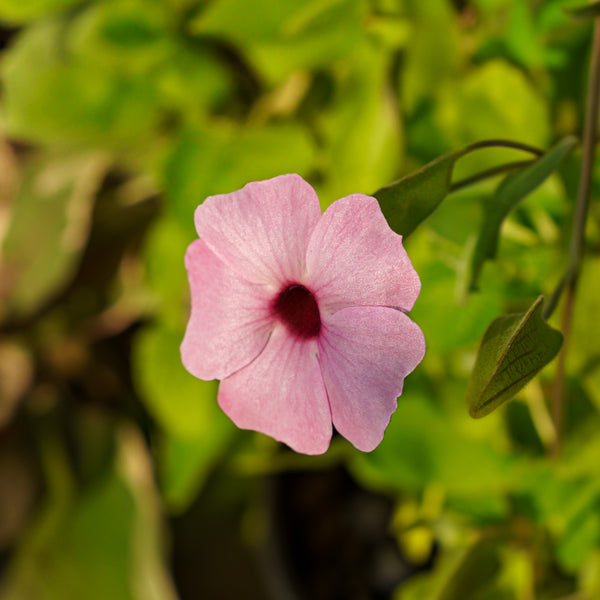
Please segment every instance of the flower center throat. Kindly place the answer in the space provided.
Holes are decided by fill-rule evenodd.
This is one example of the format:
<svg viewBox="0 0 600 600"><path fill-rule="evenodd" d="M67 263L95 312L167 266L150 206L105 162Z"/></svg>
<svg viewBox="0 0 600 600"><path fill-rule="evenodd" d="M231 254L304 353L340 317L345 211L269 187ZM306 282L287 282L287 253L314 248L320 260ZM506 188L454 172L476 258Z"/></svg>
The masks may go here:
<svg viewBox="0 0 600 600"><path fill-rule="evenodd" d="M319 310L317 302L313 294L305 287L299 284L291 284L282 290L275 298L272 307L273 312L287 327L290 332L300 338L305 339L315 337L319 334L321 327L321 322Z"/></svg>

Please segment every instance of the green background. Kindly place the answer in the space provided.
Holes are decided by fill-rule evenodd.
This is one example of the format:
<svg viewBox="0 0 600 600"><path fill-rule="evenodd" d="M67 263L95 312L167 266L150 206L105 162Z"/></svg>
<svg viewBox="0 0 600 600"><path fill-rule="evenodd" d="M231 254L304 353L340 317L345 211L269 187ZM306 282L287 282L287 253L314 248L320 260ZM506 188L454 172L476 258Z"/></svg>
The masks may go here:
<svg viewBox="0 0 600 600"><path fill-rule="evenodd" d="M192 211L209 194L232 192L248 182L294 171L313 184L324 206L351 192L371 193L443 154L485 138L508 138L547 149L566 134L581 135L592 22L569 19L563 0L0 0L1 37L0 72L0 599L5 600L165 600L207 598L393 598L397 600L594 600L600 597L600 297L600 211L592 204L587 249L568 350L565 429L561 457L550 458L555 433L547 409L556 363L552 363L509 404L482 420L470 419L464 396L479 342L489 322L502 313L524 312L540 294L550 294L566 264L579 162L577 151L503 223L497 260L484 264L477 292L469 292L469 266L484 211L498 181L492 180L453 194L405 243L423 285L411 317L422 327L428 345L425 360L408 379L383 443L365 455L337 436L324 457L301 457L260 434L237 430L216 406L217 383L197 381L183 369L178 354L190 303L182 255L195 236ZM524 156L514 150L494 149L467 156L455 169L457 179ZM560 328L560 306L552 325Z"/></svg>

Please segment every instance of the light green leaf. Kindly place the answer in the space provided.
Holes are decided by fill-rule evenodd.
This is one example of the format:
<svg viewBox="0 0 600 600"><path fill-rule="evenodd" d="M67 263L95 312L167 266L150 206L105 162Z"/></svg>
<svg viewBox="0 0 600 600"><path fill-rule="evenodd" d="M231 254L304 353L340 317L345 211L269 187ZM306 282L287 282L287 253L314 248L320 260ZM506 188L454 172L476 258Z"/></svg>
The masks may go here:
<svg viewBox="0 0 600 600"><path fill-rule="evenodd" d="M498 187L493 197L485 204L484 209L483 221L474 250L471 266L471 277L469 286L472 291L477 289L477 282L485 261L494 258L497 251L502 223L511 210L540 185L554 172L575 146L577 142L576 138L569 136L560 141L557 145L529 166L507 176Z"/></svg>
<svg viewBox="0 0 600 600"><path fill-rule="evenodd" d="M234 191L249 182L265 179L285 173L306 174L314 162L314 147L303 127L289 124L239 130L232 128L212 128L208 130L186 131L175 145L166 167L166 185L170 206L182 225L193 233L193 212L209 195Z"/></svg>
<svg viewBox="0 0 600 600"><path fill-rule="evenodd" d="M432 484L440 485L450 500L466 498L476 504L480 499L486 502L492 490L500 490L509 476L509 461L493 448L467 436L450 426L447 415L424 395L407 390L399 399L397 409L392 418L382 442L373 452L366 454L355 454L351 466L356 477L364 483L377 489L417 492Z"/></svg>
<svg viewBox="0 0 600 600"><path fill-rule="evenodd" d="M427 355L445 356L459 348L470 346L478 341L489 322L502 310L502 302L500 292L487 285L481 293L468 295L464 300L457 296L457 271L437 259L425 263L418 269L422 285L418 301L411 311L411 318L420 325L427 341L428 347L426 361L433 357ZM418 254L413 259L418 258Z"/></svg>
<svg viewBox="0 0 600 600"><path fill-rule="evenodd" d="M213 468L215 462L222 456L226 445L232 438L235 430L231 425L220 429L217 425L217 430L204 437L191 440L166 434L160 445L158 467L161 490L166 505L172 514L182 513L194 500L203 487Z"/></svg>
<svg viewBox="0 0 600 600"><path fill-rule="evenodd" d="M380 49L376 49L367 43L356 51L352 71L339 78L338 89L338 100L328 122L327 164L327 180L325 189L320 195L324 209L332 201L360 190L368 191L386 184L397 176L401 152L401 127L398 117L398 111L387 90L390 66L389 56Z"/></svg>
<svg viewBox="0 0 600 600"><path fill-rule="evenodd" d="M76 5L81 4L86 0L0 0L0 19L9 23L20 24L45 15L63 10Z"/></svg>
<svg viewBox="0 0 600 600"><path fill-rule="evenodd" d="M593 501L589 503L567 523L565 530L556 547L557 558L561 566L568 572L575 573L593 549L597 548L600 543L600 496L596 495Z"/></svg>
<svg viewBox="0 0 600 600"><path fill-rule="evenodd" d="M185 509L198 492L214 463L223 452L237 430L220 409L216 401L218 382L198 380L186 371L181 363L179 347L183 336L182 332L159 325L141 332L135 341L133 352L133 370L134 380L149 411L164 431L159 448L159 468L163 490L169 508L176 512Z"/></svg>
<svg viewBox="0 0 600 600"><path fill-rule="evenodd" d="M165 430L179 437L195 440L218 434L222 430L226 428L227 420L217 406L216 397L218 383L214 381L202 381L189 374L181 363L179 348L184 333L158 325L144 329L136 338L133 350L133 370L134 380L145 404L153 416Z"/></svg>
<svg viewBox="0 0 600 600"><path fill-rule="evenodd" d="M403 67L400 73L400 88L407 111L411 113L418 107L420 102L430 100L442 83L452 79L460 68L462 61L458 20L455 12L446 0L422 0L418 2L405 2L405 8L411 16L410 38L403 55Z"/></svg>
<svg viewBox="0 0 600 600"><path fill-rule="evenodd" d="M174 46L168 35L170 24L164 5L146 0L122 0L118 2L108 2L92 4L73 19L69 26L68 49L87 63L104 67L108 76L113 72L122 72L129 75L140 74L149 74L162 63L168 62Z"/></svg>
<svg viewBox="0 0 600 600"><path fill-rule="evenodd" d="M184 257L187 247L197 236L194 232L184 227L170 215L165 215L157 221L147 235L143 256L146 280L155 305L157 316L161 323L161 327L182 332L188 317L187 310L183 310L189 300L189 286L184 261Z"/></svg>
<svg viewBox="0 0 600 600"><path fill-rule="evenodd" d="M365 3L360 0L288 0L284 3L271 0L222 0L212 2L191 21L190 28L193 34L217 36L243 49L252 65L271 82L280 80L295 70L304 68L329 67L336 61L352 52L364 36L363 24L367 18Z"/></svg>
<svg viewBox="0 0 600 600"><path fill-rule="evenodd" d="M543 298L541 295L526 313L502 316L493 321L485 332L467 390L467 399L471 416L477 418L485 416L510 399L546 365L556 356L562 344L563 335L548 325L542 318L542 306Z"/></svg>
<svg viewBox="0 0 600 600"><path fill-rule="evenodd" d="M0 289L0 298L9 317L23 317L33 312L61 288L73 273L88 236L94 196L108 165L106 158L98 154L92 155L43 157L31 161L23 174L2 247L0 266L3 274Z"/></svg>
<svg viewBox="0 0 600 600"><path fill-rule="evenodd" d="M65 24L56 18L35 22L23 31L3 56L0 74L3 91L3 127L9 136L28 139L40 143L62 146L100 143L121 148L124 143L151 139L159 118L155 93L147 78L119 76L108 71L100 65L84 60L66 47Z"/></svg>
<svg viewBox="0 0 600 600"><path fill-rule="evenodd" d="M448 81L437 90L433 119L439 131L438 135L443 136L450 149L459 148L480 139L503 138L513 139L543 147L547 145L550 132L547 103L544 97L520 69L502 60L493 60L469 71L466 76ZM477 156L481 161L480 167L485 168L497 164L498 159L492 151L485 155Z"/></svg>

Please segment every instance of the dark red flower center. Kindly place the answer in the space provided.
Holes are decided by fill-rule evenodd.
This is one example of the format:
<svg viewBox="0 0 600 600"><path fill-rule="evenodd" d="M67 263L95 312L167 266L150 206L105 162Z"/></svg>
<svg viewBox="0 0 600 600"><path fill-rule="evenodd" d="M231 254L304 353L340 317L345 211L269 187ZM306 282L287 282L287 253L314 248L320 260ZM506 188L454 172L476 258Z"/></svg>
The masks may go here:
<svg viewBox="0 0 600 600"><path fill-rule="evenodd" d="M305 339L315 337L319 334L321 327L321 323L319 310L317 302L312 293L305 286L298 284L290 284L282 290L273 302L273 312L287 327L290 332L300 338Z"/></svg>

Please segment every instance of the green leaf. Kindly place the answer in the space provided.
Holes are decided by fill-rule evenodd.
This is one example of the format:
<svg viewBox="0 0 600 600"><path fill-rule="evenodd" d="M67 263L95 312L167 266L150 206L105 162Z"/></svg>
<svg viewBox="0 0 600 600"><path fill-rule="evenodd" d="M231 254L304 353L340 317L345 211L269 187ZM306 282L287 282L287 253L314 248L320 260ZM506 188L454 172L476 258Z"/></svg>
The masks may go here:
<svg viewBox="0 0 600 600"><path fill-rule="evenodd" d="M189 130L184 132L174 146L166 166L165 178L170 208L183 226L193 233L193 214L195 209L209 195L231 192L242 187L250 181L265 179L284 173L307 174L314 162L314 147L305 130L296 124L284 124L245 129L212 127L204 130Z"/></svg>
<svg viewBox="0 0 600 600"><path fill-rule="evenodd" d="M581 20L591 18L595 18L600 16L600 1L590 3L577 6L571 6L563 8L569 15L575 19Z"/></svg>
<svg viewBox="0 0 600 600"><path fill-rule="evenodd" d="M225 431L215 431L204 437L191 440L166 434L159 449L158 470L161 490L165 503L171 514L179 514L187 509L201 491L208 477L213 471L214 463L222 456L226 444L231 438L235 431L233 427L227 427Z"/></svg>
<svg viewBox="0 0 600 600"><path fill-rule="evenodd" d="M268 80L272 82L280 80L295 70L319 67L330 68L337 60L351 54L364 37L364 23L367 18L367 5L360 0L287 0L281 3L270 0L221 0L217 2L211 2L189 22L191 34L221 38L243 49L250 63Z"/></svg>
<svg viewBox="0 0 600 600"><path fill-rule="evenodd" d="M475 503L486 502L490 494L501 489L505 485L510 473L510 461L491 446L469 437L449 424L449 418L438 405L434 407L426 395L415 391L413 387L402 395L382 442L372 453L355 453L351 466L354 475L368 486L379 489L418 493L431 484L441 485L450 500L467 499Z"/></svg>
<svg viewBox="0 0 600 600"><path fill-rule="evenodd" d="M114 72L132 76L136 74L146 75L155 74L162 64L166 64L173 59L172 53L174 46L168 35L168 12L160 4L143 0L127 0L127 1L92 4L74 18L69 27L68 50L88 64L101 67L107 76Z"/></svg>
<svg viewBox="0 0 600 600"><path fill-rule="evenodd" d="M428 342L428 353L444 356L460 348L472 345L481 339L482 333L491 320L501 312L503 306L501 297L498 291L487 285L481 293L468 295L462 302L457 296L457 272L439 259L428 262L421 261L419 271L422 286L419 300L411 311L411 318L420 325ZM413 260L421 258L411 252Z"/></svg>
<svg viewBox="0 0 600 600"><path fill-rule="evenodd" d="M0 289L0 300L9 317L23 317L32 313L64 286L72 275L88 237L94 196L108 165L106 158L99 154L92 155L44 157L31 161L23 174L2 246L0 265L3 274Z"/></svg>
<svg viewBox="0 0 600 600"><path fill-rule="evenodd" d="M226 428L227 420L222 414L216 403L216 396L218 384L216 381L202 381L187 373L181 362L179 348L184 333L158 325L142 331L136 338L133 350L133 369L134 381L150 413L165 430L179 437L190 439L204 439Z"/></svg>
<svg viewBox="0 0 600 600"><path fill-rule="evenodd" d="M467 391L467 399L471 417L478 418L485 416L510 399L546 365L556 356L562 344L563 337L561 333L548 325L542 318L542 305L543 299L541 295L526 313L501 316L491 323L484 335Z"/></svg>
<svg viewBox="0 0 600 600"><path fill-rule="evenodd" d="M556 551L558 561L565 571L575 573L587 557L600 544L600 498L597 494L593 501L589 503L568 522L564 532L557 544Z"/></svg>
<svg viewBox="0 0 600 600"><path fill-rule="evenodd" d="M186 372L181 362L179 348L184 333L168 328L161 324L142 331L135 340L133 351L133 369L134 381L146 406L164 432L159 447L159 469L162 488L169 508L176 512L185 509L193 499L204 482L214 463L221 455L237 430L220 409L216 401L218 381L201 381Z"/></svg>
<svg viewBox="0 0 600 600"><path fill-rule="evenodd" d="M395 231L406 237L438 207L450 191L453 168L457 159L464 155L465 151L461 150L442 156L428 164L415 173L379 190L373 194L378 201L390 227Z"/></svg>
<svg viewBox="0 0 600 600"><path fill-rule="evenodd" d="M369 44L363 44L355 53L352 71L338 78L338 99L326 122L328 143L325 158L327 162L327 182L319 194L324 209L329 202L352 193L357 190L374 190L397 177L401 153L401 127L399 123L397 107L391 102L387 92L389 69L389 55Z"/></svg>
<svg viewBox="0 0 600 600"><path fill-rule="evenodd" d="M15 24L20 23L24 23L30 20L38 18L45 15L67 9L78 4L83 4L84 0L0 0L0 20Z"/></svg>
<svg viewBox="0 0 600 600"><path fill-rule="evenodd" d="M103 66L66 48L66 25L58 19L39 20L23 30L4 54L0 71L3 94L3 126L9 136L60 146L103 143L122 150L122 144L136 142L150 143L159 118L156 95L147 77L133 77L107 71Z"/></svg>
<svg viewBox="0 0 600 600"><path fill-rule="evenodd" d="M420 170L376 191L373 195L379 202L383 213L392 229L398 233L407 236L436 209L452 189L452 178L454 167L459 159L478 150L493 148L511 148L515 150L537 152L534 148L509 141L493 139L476 142L460 149L441 156L424 166ZM575 138L566 138L563 142L570 140L571 145L568 150L575 144ZM490 176L486 171L483 176Z"/></svg>
<svg viewBox="0 0 600 600"><path fill-rule="evenodd" d="M411 16L409 41L403 53L403 66L400 76L400 85L403 103L410 114L423 102L431 99L432 91L437 90L442 83L452 79L460 68L463 54L460 49L460 39L458 17L450 4L444 0L429 0L405 3L404 9Z"/></svg>
<svg viewBox="0 0 600 600"><path fill-rule="evenodd" d="M429 600L481 600L490 598L489 593L496 589L498 580L502 567L502 550L499 543L491 539L480 537L468 548L458 547L444 548L436 558L436 567L417 574L401 584L394 598L398 600L421 600L425 598Z"/></svg>
<svg viewBox="0 0 600 600"><path fill-rule="evenodd" d="M448 149L459 148L480 139L507 138L543 147L548 145L551 132L548 106L545 98L522 70L506 61L495 59L469 70L465 76L444 82L436 91L432 118L436 128L429 133L445 139ZM498 163L497 153L490 152L477 156L481 167L486 168ZM426 147L440 142L424 139Z"/></svg>
<svg viewBox="0 0 600 600"><path fill-rule="evenodd" d="M131 424L120 426L116 434L117 452L114 464L102 476L80 494L76 492L70 473L64 448L57 448L61 443L53 437L53 446L45 445L44 451L52 450L51 456L45 456L47 483L52 490L43 497L41 509L30 529L22 538L7 569L2 588L2 600L22 600L26 598L45 600L104 600L176 600L176 594L163 557L164 540L160 501L154 484L151 460L141 435Z"/></svg>
<svg viewBox="0 0 600 600"><path fill-rule="evenodd" d="M501 226L503 221L512 209L547 179L558 167L579 141L572 136L563 139L549 151L529 166L507 176L498 187L495 194L484 207L483 223L474 249L471 267L471 276L469 288L473 291L477 289L477 282L485 261L495 257L498 246Z"/></svg>
<svg viewBox="0 0 600 600"><path fill-rule="evenodd" d="M445 585L437 600L465 600L477 598L479 593L489 587L500 571L501 565L498 546L495 541L483 538L476 542L465 554L462 560Z"/></svg>

